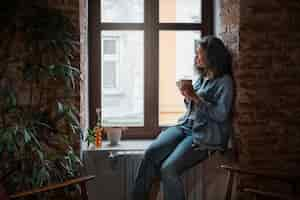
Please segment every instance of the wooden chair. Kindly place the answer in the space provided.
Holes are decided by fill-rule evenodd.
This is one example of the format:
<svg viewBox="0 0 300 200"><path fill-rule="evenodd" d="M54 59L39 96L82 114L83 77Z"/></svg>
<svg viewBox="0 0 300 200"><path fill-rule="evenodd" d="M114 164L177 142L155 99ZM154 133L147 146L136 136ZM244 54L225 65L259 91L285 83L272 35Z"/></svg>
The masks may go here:
<svg viewBox="0 0 300 200"><path fill-rule="evenodd" d="M221 168L227 171L228 173L228 180L226 192L225 196L225 200L231 200L233 185L234 179L237 174L246 175L250 175L267 179L276 180L282 182L288 183L291 187L292 191L292 194L281 194L277 192L265 191L260 190L253 188L238 188L240 191L245 192L251 194L256 198L258 196L268 197L272 198L271 197L279 199L292 200L300 199L300 196L297 196L297 185L300 181L300 175L281 173L273 171L257 170L242 168L236 165L221 165Z"/></svg>
<svg viewBox="0 0 300 200"><path fill-rule="evenodd" d="M253 195L254 199L259 196L264 197L272 198L273 200L273 198L283 200L298 200L300 199L299 195L298 197L295 195L281 194L273 192L267 192L260 190L250 188L247 188L243 189L243 192L249 193Z"/></svg>
<svg viewBox="0 0 300 200"><path fill-rule="evenodd" d="M81 177L68 180L62 183L54 184L47 186L35 189L29 191L21 192L16 194L8 195L9 199L16 199L24 197L29 197L27 196L35 195L40 193L52 191L62 189L69 186L78 184L80 186L81 190L81 196L82 200L88 200L88 197L86 187L86 182L95 178L95 176L83 176L85 177Z"/></svg>

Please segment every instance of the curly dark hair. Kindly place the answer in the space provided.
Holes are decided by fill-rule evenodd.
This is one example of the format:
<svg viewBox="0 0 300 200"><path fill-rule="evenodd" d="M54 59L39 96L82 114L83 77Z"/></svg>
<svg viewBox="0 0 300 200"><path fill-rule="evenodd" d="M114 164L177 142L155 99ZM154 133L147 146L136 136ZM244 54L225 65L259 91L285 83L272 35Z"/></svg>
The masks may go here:
<svg viewBox="0 0 300 200"><path fill-rule="evenodd" d="M224 44L222 40L214 36L209 35L211 36L206 36L202 38L203 39L199 41L197 45L197 48L201 48L204 50L206 58L207 63L207 67L212 69L215 73L216 76L222 76L225 74L232 74L232 58L231 54L227 48ZM198 71L203 74L204 72L204 74L207 72L199 70L201 71Z"/></svg>

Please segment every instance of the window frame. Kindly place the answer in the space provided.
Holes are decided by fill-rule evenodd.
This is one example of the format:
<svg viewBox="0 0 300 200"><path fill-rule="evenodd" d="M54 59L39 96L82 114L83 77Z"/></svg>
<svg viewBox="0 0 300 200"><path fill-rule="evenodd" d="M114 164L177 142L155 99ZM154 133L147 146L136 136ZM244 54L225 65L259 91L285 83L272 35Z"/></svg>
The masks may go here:
<svg viewBox="0 0 300 200"><path fill-rule="evenodd" d="M100 36L102 30L112 31L113 30L140 30L144 31L144 127L130 127L122 137L126 139L145 139L157 137L163 127L159 127L159 54L159 30L171 30L175 31L179 30L194 31L201 31L202 36L213 34L213 0L202 0L202 16L201 23L159 23L159 0L144 0L144 23L101 23L101 9L100 11L101 0L88 0L88 17L89 59L89 124L92 128L96 122L96 108L101 108L101 93L104 92L101 88L101 55L101 41Z"/></svg>

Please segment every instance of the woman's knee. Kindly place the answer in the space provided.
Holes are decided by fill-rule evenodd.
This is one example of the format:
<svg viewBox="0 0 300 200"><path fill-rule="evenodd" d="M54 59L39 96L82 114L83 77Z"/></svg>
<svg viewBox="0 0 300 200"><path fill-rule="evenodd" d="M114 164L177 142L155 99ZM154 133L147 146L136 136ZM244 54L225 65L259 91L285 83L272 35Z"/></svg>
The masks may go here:
<svg viewBox="0 0 300 200"><path fill-rule="evenodd" d="M159 163L163 160L165 156L169 154L180 140L182 139L182 135L179 128L175 127L171 127L166 130L161 132L161 133L152 143L146 150L144 156L145 160L151 160L155 162L157 161Z"/></svg>
<svg viewBox="0 0 300 200"><path fill-rule="evenodd" d="M145 159L156 160L156 158L160 157L159 155L164 148L168 145L169 145L169 141L163 136L162 138L162 135L159 135L150 145L145 151L144 157ZM165 134L164 130L161 134Z"/></svg>
<svg viewBox="0 0 300 200"><path fill-rule="evenodd" d="M144 155L144 159L147 160L149 160L154 161L156 157L157 152L159 151L158 148L153 145L150 145L145 151Z"/></svg>

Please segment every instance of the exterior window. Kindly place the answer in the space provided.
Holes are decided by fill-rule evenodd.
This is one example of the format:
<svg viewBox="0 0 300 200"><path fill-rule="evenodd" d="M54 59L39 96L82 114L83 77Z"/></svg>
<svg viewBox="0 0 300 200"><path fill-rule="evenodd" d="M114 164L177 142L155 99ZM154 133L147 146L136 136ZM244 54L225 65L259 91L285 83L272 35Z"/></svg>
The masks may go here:
<svg viewBox="0 0 300 200"><path fill-rule="evenodd" d="M201 10L202 5L202 1L200 0L160 0L159 3L159 21L165 23L201 23L202 19Z"/></svg>
<svg viewBox="0 0 300 200"><path fill-rule="evenodd" d="M161 128L175 124L178 118L184 111L183 98L176 87L176 80L185 77L196 79L197 75L193 67L196 41L205 35L212 34L213 1L208 0L106 0L89 0L90 56L90 126L94 125L96 120L95 109L101 107L101 121L103 126L128 126L125 138L145 138L154 137L160 132Z"/></svg>
<svg viewBox="0 0 300 200"><path fill-rule="evenodd" d="M194 64L195 46L196 41L200 39L201 35L201 31L177 31L163 30L159 32L159 126L165 126L174 125L179 117L182 115L185 110L182 96L174 83L179 79L184 78L196 79L197 77L193 67Z"/></svg>
<svg viewBox="0 0 300 200"><path fill-rule="evenodd" d="M102 62L103 78L102 76L103 83L102 83L104 90L117 90L119 82L118 77L119 79L118 74L120 62L119 57L120 59L119 42L119 37L114 37L104 36L103 39L102 46L103 44L102 58Z"/></svg>
<svg viewBox="0 0 300 200"><path fill-rule="evenodd" d="M113 31L108 31L104 30L101 32L102 54L101 58L102 78L101 106L102 110L101 117L103 126L120 126L143 127L144 123L144 108L143 110L144 102L144 94L143 96L144 89L143 84L144 54L143 52L144 48L143 31L127 31L123 30Z"/></svg>

